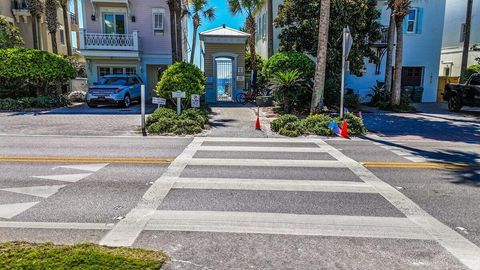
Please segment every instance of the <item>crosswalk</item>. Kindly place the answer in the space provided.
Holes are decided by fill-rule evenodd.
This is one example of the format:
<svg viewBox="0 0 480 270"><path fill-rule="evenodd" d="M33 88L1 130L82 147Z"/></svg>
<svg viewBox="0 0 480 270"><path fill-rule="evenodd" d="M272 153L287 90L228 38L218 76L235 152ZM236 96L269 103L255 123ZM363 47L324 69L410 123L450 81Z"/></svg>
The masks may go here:
<svg viewBox="0 0 480 270"><path fill-rule="evenodd" d="M469 268L480 269L480 248L434 218L395 188L384 182L367 169L321 139L313 138L296 139L276 138L207 138L194 139L181 155L176 158L166 171L145 194L139 204L102 239L101 244L113 246L132 246L143 231L178 231L322 236L433 240L437 242ZM306 169L325 170L348 170L357 177L356 181L345 181L331 174L329 179L300 177ZM232 167L240 167L245 171L244 175L228 177L218 177L222 171ZM266 171L264 175L281 177L258 178L247 173L252 167ZM193 177L185 177L184 172L194 166L201 172ZM281 166L289 169L284 175L279 175ZM338 204L332 207L332 200Z"/></svg>

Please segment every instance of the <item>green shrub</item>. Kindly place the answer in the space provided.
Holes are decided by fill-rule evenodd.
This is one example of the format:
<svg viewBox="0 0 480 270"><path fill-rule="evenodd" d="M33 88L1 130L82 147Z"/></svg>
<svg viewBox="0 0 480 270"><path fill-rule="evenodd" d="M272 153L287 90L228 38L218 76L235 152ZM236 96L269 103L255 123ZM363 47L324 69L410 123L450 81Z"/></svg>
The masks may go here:
<svg viewBox="0 0 480 270"><path fill-rule="evenodd" d="M151 134L161 134L172 133L176 122L176 120L172 118L160 117L162 118L158 118L155 122L148 126L148 132Z"/></svg>
<svg viewBox="0 0 480 270"><path fill-rule="evenodd" d="M7 48L11 48L20 47L24 45L24 42L21 34L19 28L12 23L8 22L4 18L0 17L0 48L2 49Z"/></svg>
<svg viewBox="0 0 480 270"><path fill-rule="evenodd" d="M167 118L174 119L174 121L178 117L175 111L171 109L162 107L156 110L150 115L147 117L146 122L146 126L148 127L152 125L157 122L160 118Z"/></svg>
<svg viewBox="0 0 480 270"><path fill-rule="evenodd" d="M46 94L49 86L65 83L76 76L76 72L69 62L61 56L44 51L21 48L14 48L12 49L0 49L0 80L2 84L1 88L5 91L10 91L9 96L14 97L18 96L15 92L20 91L24 91L23 88L30 88L30 94L35 94L38 96Z"/></svg>
<svg viewBox="0 0 480 270"><path fill-rule="evenodd" d="M175 122L175 124L173 128L173 133L178 134L176 135L194 134L199 133L203 130L202 129L198 122L188 119L180 119Z"/></svg>
<svg viewBox="0 0 480 270"><path fill-rule="evenodd" d="M331 116L322 114L317 114L315 115L311 115L307 117L307 118L303 120L303 125L305 129L306 132L310 134L314 134L320 136L333 136L334 134L328 127L329 123L333 121L333 119Z"/></svg>
<svg viewBox="0 0 480 270"><path fill-rule="evenodd" d="M344 118L346 121L347 119L348 130L350 135L362 135L367 133L367 129L365 127L361 118L349 112L345 114L343 119L342 118L338 117L334 119L341 128L342 124Z"/></svg>
<svg viewBox="0 0 480 270"><path fill-rule="evenodd" d="M201 109L194 108L190 108L183 111L180 116L180 119L187 119L192 120L196 122L201 126L203 127L207 122L208 124L208 117L206 111Z"/></svg>
<svg viewBox="0 0 480 270"><path fill-rule="evenodd" d="M469 79L471 76L472 75L476 73L480 73L480 64L475 64L477 65L472 65L467 68L465 72L465 79Z"/></svg>
<svg viewBox="0 0 480 270"><path fill-rule="evenodd" d="M270 57L264 66L263 71L264 75L269 79L273 77L273 75L279 72L291 71L292 70L297 70L301 73L304 80L308 81L314 77L315 71L315 64L309 57L302 53L298 52L279 52Z"/></svg>
<svg viewBox="0 0 480 270"><path fill-rule="evenodd" d="M186 97L182 99L182 103L183 107L187 107L190 103L192 93L193 94L203 95L205 90L206 80L201 70L197 67L195 65L183 62L177 62L166 69L156 87L156 91L160 97L168 99L175 103L176 99L172 99L171 92L181 91L186 93Z"/></svg>
<svg viewBox="0 0 480 270"><path fill-rule="evenodd" d="M23 110L29 108L50 108L67 106L69 103L68 99L65 96L61 95L59 96L49 96L29 97L25 97L17 99L10 98L0 99L0 110L12 111L16 111Z"/></svg>
<svg viewBox="0 0 480 270"><path fill-rule="evenodd" d="M275 132L279 132L279 130L289 123L298 121L299 120L297 116L289 114L284 114L286 115L282 115L276 119L271 122L271 130Z"/></svg>
<svg viewBox="0 0 480 270"><path fill-rule="evenodd" d="M297 121L288 123L279 130L279 134L284 136L293 137L297 137L303 133L302 125L302 121L298 120Z"/></svg>

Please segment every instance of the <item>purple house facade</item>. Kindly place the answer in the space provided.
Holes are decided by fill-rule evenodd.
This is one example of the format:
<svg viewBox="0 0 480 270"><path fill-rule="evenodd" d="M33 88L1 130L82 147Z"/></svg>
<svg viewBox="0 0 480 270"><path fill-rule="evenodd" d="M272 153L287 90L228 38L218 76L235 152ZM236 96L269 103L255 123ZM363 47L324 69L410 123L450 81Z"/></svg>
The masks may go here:
<svg viewBox="0 0 480 270"><path fill-rule="evenodd" d="M87 61L88 73L88 80L90 84L97 81L100 77L110 74L138 74L144 81L149 96L151 97L156 84L162 71L172 64L172 54L170 16L167 0L84 0L82 3L84 28L80 29L80 51Z"/></svg>

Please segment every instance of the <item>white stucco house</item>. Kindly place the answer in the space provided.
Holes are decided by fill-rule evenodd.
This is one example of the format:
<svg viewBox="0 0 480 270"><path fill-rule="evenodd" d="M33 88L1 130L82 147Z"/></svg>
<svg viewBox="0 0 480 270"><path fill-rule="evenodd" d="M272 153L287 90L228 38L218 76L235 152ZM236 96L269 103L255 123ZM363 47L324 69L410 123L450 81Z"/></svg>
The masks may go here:
<svg viewBox="0 0 480 270"><path fill-rule="evenodd" d="M446 6L443 39L440 70L439 69L440 76L449 76L456 77L460 76L461 64L462 59L465 24L466 20L467 1L450 0L446 0ZM469 53L468 66L476 64L475 58L480 57L480 0L473 0L473 6L470 41L471 44ZM471 50L476 45L479 50Z"/></svg>
<svg viewBox="0 0 480 270"><path fill-rule="evenodd" d="M412 8L404 23L404 42L403 65L404 66L402 82L402 86L412 86L423 87L424 91L423 93L422 102L436 102L437 96L438 80L442 47L445 8L447 0L413 0ZM385 56L382 56L379 66L369 62L367 58L365 61L365 73L360 77L348 73L346 79L346 87L352 89L364 98L371 92L371 87L375 85L377 81L384 81L385 63ZM256 19L258 26L258 38L256 38L257 52L263 57L267 57L267 31L266 26L269 22L266 7L256 15ZM390 10L387 9L386 0L378 0L377 8L381 13L379 21L382 25L387 26L389 22ZM372 49L378 52L380 56L384 55L386 44L385 40L380 40ZM279 45L278 35L282 29L274 29L273 40L273 53L277 52ZM278 13L278 6L284 1L280 0L273 0L273 17L276 17Z"/></svg>

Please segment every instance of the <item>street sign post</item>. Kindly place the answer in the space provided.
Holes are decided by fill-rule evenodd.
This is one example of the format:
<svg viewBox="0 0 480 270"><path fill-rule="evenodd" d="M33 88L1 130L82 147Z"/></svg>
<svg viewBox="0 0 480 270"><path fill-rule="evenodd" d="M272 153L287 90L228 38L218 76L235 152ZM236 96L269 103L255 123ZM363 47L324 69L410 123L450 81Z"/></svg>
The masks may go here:
<svg viewBox="0 0 480 270"><path fill-rule="evenodd" d="M160 108L161 104L162 106L166 105L166 99L158 97L152 97L152 104L157 104L157 108Z"/></svg>
<svg viewBox="0 0 480 270"><path fill-rule="evenodd" d="M172 98L176 98L177 100L177 114L180 115L181 113L181 99L186 97L186 93L181 91L175 91L177 92L172 92Z"/></svg>
<svg viewBox="0 0 480 270"><path fill-rule="evenodd" d="M201 95L193 94L191 96L191 107L194 108L200 108L200 96Z"/></svg>
<svg viewBox="0 0 480 270"><path fill-rule="evenodd" d="M340 110L340 117L342 117L343 119L344 113L344 102L345 80L345 73L349 68L349 61L347 60L352 46L353 44L353 40L352 36L348 27L347 27L343 29L343 35L342 33L343 39L342 61L341 87L341 91Z"/></svg>

